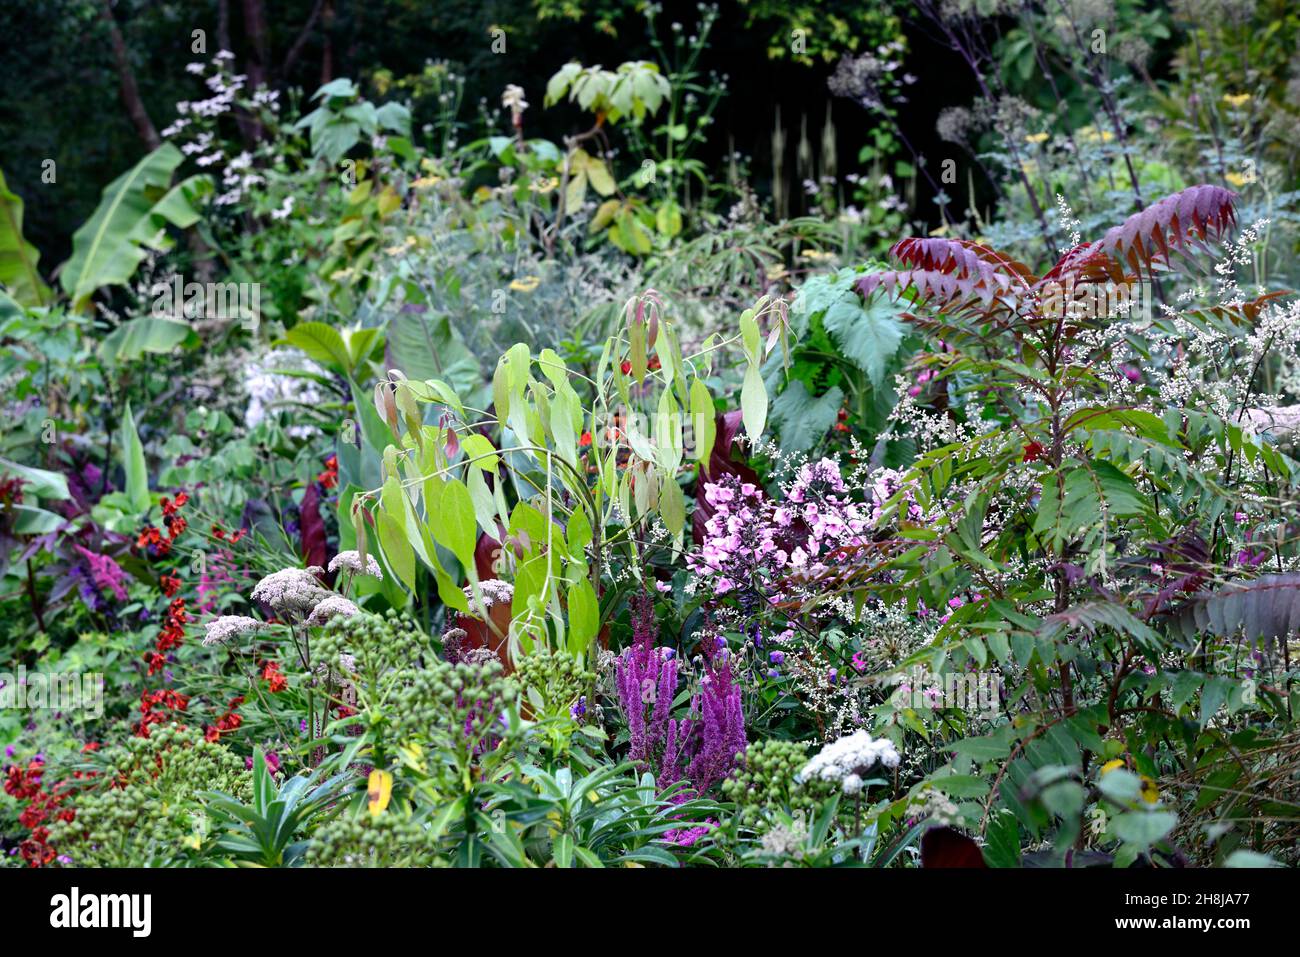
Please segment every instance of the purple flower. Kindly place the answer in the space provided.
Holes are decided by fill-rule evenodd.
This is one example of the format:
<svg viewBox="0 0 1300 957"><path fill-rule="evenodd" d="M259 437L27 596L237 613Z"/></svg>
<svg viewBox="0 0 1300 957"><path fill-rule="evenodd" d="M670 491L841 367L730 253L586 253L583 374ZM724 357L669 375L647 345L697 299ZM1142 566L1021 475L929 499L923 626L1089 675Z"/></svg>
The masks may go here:
<svg viewBox="0 0 1300 957"><path fill-rule="evenodd" d="M769 655L769 659L772 664L780 665L784 662L785 656L783 652L779 651L772 651Z"/></svg>
<svg viewBox="0 0 1300 957"><path fill-rule="evenodd" d="M95 586L101 593L110 591L117 601L125 601L128 597L123 582L125 573L111 557L92 552L77 544L75 549L83 556L90 570L90 574Z"/></svg>
<svg viewBox="0 0 1300 957"><path fill-rule="evenodd" d="M697 793L703 793L724 779L733 769L738 756L747 746L740 686L735 683L730 662L717 657L708 661L700 692L692 699L692 712L701 717L668 721L668 735L657 784L662 789L687 778Z"/></svg>
<svg viewBox="0 0 1300 957"><path fill-rule="evenodd" d="M658 630L652 601L648 595L642 594L629 600L633 626L633 644L622 652L615 664L615 675L620 707L628 726L630 741L630 759L647 766L662 743L677 685L677 662L669 649L654 646Z"/></svg>

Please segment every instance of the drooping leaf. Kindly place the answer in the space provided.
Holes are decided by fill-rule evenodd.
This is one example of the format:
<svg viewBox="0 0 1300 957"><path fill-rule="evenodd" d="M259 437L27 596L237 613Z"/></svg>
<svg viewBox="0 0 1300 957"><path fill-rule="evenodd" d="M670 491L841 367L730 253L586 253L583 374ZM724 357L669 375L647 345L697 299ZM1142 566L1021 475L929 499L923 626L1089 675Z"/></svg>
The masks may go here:
<svg viewBox="0 0 1300 957"><path fill-rule="evenodd" d="M39 253L34 246L25 240L22 233L23 200L8 188L4 175L0 171L0 282L10 293L14 300L24 305L44 305L49 299L49 289L41 278L37 267Z"/></svg>
<svg viewBox="0 0 1300 957"><path fill-rule="evenodd" d="M126 284L150 250L167 250L173 243L166 233L167 225L183 228L193 225L199 218L198 202L211 188L211 182L206 176L195 176L171 187L171 177L183 160L180 150L170 143L166 142L104 188L100 204L92 215L73 235L72 255L62 267L59 278L75 309L83 309L93 293L101 287Z"/></svg>
<svg viewBox="0 0 1300 957"><path fill-rule="evenodd" d="M199 344L199 337L191 325L171 319L149 316L141 316L120 325L101 342L99 349L100 354L105 360L122 362L135 360L145 353L156 354L165 354L180 346L191 348Z"/></svg>
<svg viewBox="0 0 1300 957"><path fill-rule="evenodd" d="M1214 591L1198 594L1174 610L1170 616L1173 622L1188 638L1202 633L1221 638L1229 638L1241 633L1247 640L1279 641L1300 631L1300 573L1291 572L1264 576L1248 581L1230 583Z"/></svg>

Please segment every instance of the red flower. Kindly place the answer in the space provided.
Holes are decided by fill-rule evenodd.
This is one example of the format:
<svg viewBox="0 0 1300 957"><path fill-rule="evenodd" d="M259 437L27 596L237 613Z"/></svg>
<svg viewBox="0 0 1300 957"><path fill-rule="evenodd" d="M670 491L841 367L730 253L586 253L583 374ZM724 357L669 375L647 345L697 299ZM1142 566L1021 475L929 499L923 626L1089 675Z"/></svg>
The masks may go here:
<svg viewBox="0 0 1300 957"><path fill-rule="evenodd" d="M584 431L581 436L578 443L579 447L584 448L590 447L592 443L592 434L588 431Z"/></svg>
<svg viewBox="0 0 1300 957"><path fill-rule="evenodd" d="M1032 441L1024 446L1024 453L1022 459L1023 462L1030 462L1038 460L1044 454L1045 450L1044 446L1037 441Z"/></svg>
<svg viewBox="0 0 1300 957"><path fill-rule="evenodd" d="M273 661L267 661L263 669L262 679L269 683L269 689L271 693L279 693L287 688L287 678L280 672L278 663Z"/></svg>
<svg viewBox="0 0 1300 957"><path fill-rule="evenodd" d="M165 597L171 598L178 592L182 585L181 579L176 575L172 573L164 573L160 579L160 587Z"/></svg>
<svg viewBox="0 0 1300 957"><path fill-rule="evenodd" d="M620 367L623 375L627 375L631 373L632 367L630 360L624 360Z"/></svg>
<svg viewBox="0 0 1300 957"><path fill-rule="evenodd" d="M325 461L325 470L318 474L316 481L321 485L323 489L331 489L337 486L338 480L338 463L336 455L332 454Z"/></svg>

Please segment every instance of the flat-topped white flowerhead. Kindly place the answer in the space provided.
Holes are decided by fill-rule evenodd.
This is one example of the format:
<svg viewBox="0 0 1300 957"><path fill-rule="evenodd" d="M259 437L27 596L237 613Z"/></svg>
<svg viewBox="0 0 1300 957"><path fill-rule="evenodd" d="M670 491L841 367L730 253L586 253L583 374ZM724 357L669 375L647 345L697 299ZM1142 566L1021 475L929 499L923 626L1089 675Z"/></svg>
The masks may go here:
<svg viewBox="0 0 1300 957"><path fill-rule="evenodd" d="M331 595L319 602L312 611L307 620L308 625L322 625L336 617L351 617L360 613L360 608L353 602L339 595Z"/></svg>
<svg viewBox="0 0 1300 957"><path fill-rule="evenodd" d="M479 589L482 596L483 607L490 610L495 604L509 604L513 598L513 584L497 579L485 579L479 583ZM466 586L463 590L466 597L473 607L474 597L472 586Z"/></svg>
<svg viewBox="0 0 1300 957"><path fill-rule="evenodd" d="M840 784L846 795L853 796L860 792L864 783L861 777L868 769L877 764L890 768L898 767L900 757L893 743L885 739L874 739L863 729L825 746L803 767L796 777L797 781L821 780Z"/></svg>
<svg viewBox="0 0 1300 957"><path fill-rule="evenodd" d="M373 555L367 553L365 565L363 567L358 550L345 550L337 554L328 564L328 568L332 573L342 569L354 574L364 574L383 579L381 567Z"/></svg>
<svg viewBox="0 0 1300 957"><path fill-rule="evenodd" d="M316 565L306 569L293 568L283 569L265 577L253 589L252 596L255 600L263 602L272 608L278 616L292 616L305 617L322 601L332 594L317 581L315 573L320 570Z"/></svg>
<svg viewBox="0 0 1300 957"><path fill-rule="evenodd" d="M265 622L246 616L222 616L205 623L206 636L201 643L206 646L226 644L242 635L256 632L266 627Z"/></svg>

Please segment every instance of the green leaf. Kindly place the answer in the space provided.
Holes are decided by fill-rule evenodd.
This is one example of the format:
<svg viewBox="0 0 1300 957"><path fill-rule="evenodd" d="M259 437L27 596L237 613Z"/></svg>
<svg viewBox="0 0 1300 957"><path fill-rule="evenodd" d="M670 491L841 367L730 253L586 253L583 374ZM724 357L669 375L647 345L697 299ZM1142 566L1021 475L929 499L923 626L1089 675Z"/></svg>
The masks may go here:
<svg viewBox="0 0 1300 957"><path fill-rule="evenodd" d="M987 842L984 851L985 861L993 868L1012 868L1019 867L1021 862L1019 828L1014 813L1004 809L993 813L990 817L986 833Z"/></svg>
<svg viewBox="0 0 1300 957"><path fill-rule="evenodd" d="M14 299L24 305L44 305L48 300L50 291L41 278L37 266L39 254L35 247L24 239L22 234L23 200L8 188L4 175L0 171L0 284L7 288Z"/></svg>
<svg viewBox="0 0 1300 957"><path fill-rule="evenodd" d="M120 447L126 482L126 496L136 514L142 514L148 510L150 506L147 471L143 446L138 435L129 400L125 408L121 429Z"/></svg>
<svg viewBox="0 0 1300 957"><path fill-rule="evenodd" d="M686 510L685 501L682 491L675 478L670 475L666 479L661 491L659 506L660 516L665 526L675 539L680 539L684 531L686 519Z"/></svg>
<svg viewBox="0 0 1300 957"><path fill-rule="evenodd" d="M384 556L390 567L407 589L414 592L415 588L415 555L404 528L385 510L380 510L376 516L378 535Z"/></svg>
<svg viewBox="0 0 1300 957"><path fill-rule="evenodd" d="M1111 825L1111 831L1122 840L1143 849L1165 837L1176 825L1178 819L1176 813L1165 811L1151 811L1140 810L1124 812L1114 819Z"/></svg>
<svg viewBox="0 0 1300 957"><path fill-rule="evenodd" d="M439 513L431 517L432 531L437 542L450 550L465 568L472 568L474 563L474 552L477 540L477 525L473 502L467 487L457 479L450 479L445 485L439 500Z"/></svg>
<svg viewBox="0 0 1300 957"><path fill-rule="evenodd" d="M70 494L66 478L62 473L23 465L0 456L0 474L14 476L26 483L23 492L41 498L60 500L68 499Z"/></svg>
<svg viewBox="0 0 1300 957"><path fill-rule="evenodd" d="M884 385L887 367L897 352L904 336L904 327L897 317L898 306L886 297L876 297L864 307L855 294L852 299L841 299L826 310L822 320L824 326L846 357L866 373L874 388L879 389Z"/></svg>
<svg viewBox="0 0 1300 957"><path fill-rule="evenodd" d="M447 315L399 311L390 318L388 329L388 343L392 365L412 379L439 380L446 383L461 397L473 405L481 386L481 370L477 359L453 327Z"/></svg>
<svg viewBox="0 0 1300 957"><path fill-rule="evenodd" d="M696 461L707 465L716 440L716 418L713 400L703 381L697 378L692 382L690 392L690 404L692 419L692 431L695 447L695 457Z"/></svg>
<svg viewBox="0 0 1300 957"><path fill-rule="evenodd" d="M838 386L834 386L820 396L811 396L803 380L793 379L771 404L771 421L780 438L780 445L783 451L795 453L805 451L815 445L836 422L838 413L843 403L843 393Z"/></svg>
<svg viewBox="0 0 1300 957"><path fill-rule="evenodd" d="M761 440L766 421L768 405L767 393L762 378L759 363L750 362L742 387L741 398L742 418L745 429L752 445L756 446Z"/></svg>
<svg viewBox="0 0 1300 957"><path fill-rule="evenodd" d="M186 323L170 319L147 316L141 316L120 325L101 342L99 349L101 357L108 361L132 361L146 353L155 354L165 354L180 346L189 348L199 346L200 340L193 328Z"/></svg>
<svg viewBox="0 0 1300 957"><path fill-rule="evenodd" d="M201 176L193 177L169 189L172 175L184 159L181 153L172 143L165 143L104 188L100 204L92 215L74 234L72 255L62 267L59 277L62 287L72 300L74 310L83 310L94 292L105 285L125 285L147 255L147 249L164 250L171 247L164 230L168 224L186 229L199 219L197 204L200 197L211 189L211 180Z"/></svg>
<svg viewBox="0 0 1300 957"><path fill-rule="evenodd" d="M599 602L590 581L584 577L568 589L569 633L569 652L575 654L582 654L598 633L600 624Z"/></svg>
<svg viewBox="0 0 1300 957"><path fill-rule="evenodd" d="M324 323L311 321L298 323L285 334L284 340L304 352L312 359L322 365L333 368L345 375L349 375L352 369L352 358L344 339L337 329Z"/></svg>
<svg viewBox="0 0 1300 957"><path fill-rule="evenodd" d="M987 794L989 789L989 784L984 778L973 775L949 775L945 776L930 777L930 783L934 788L952 797L965 798L980 798Z"/></svg>
<svg viewBox="0 0 1300 957"><path fill-rule="evenodd" d="M562 868L566 869L572 866L575 848L572 836L566 833L555 836L552 847L552 855L557 868Z"/></svg>

